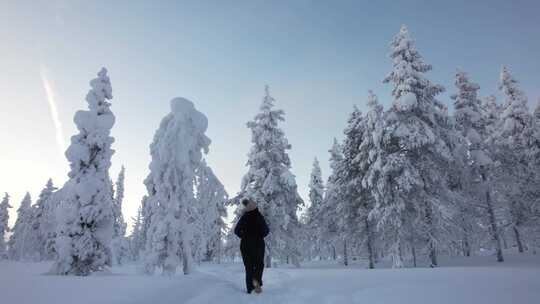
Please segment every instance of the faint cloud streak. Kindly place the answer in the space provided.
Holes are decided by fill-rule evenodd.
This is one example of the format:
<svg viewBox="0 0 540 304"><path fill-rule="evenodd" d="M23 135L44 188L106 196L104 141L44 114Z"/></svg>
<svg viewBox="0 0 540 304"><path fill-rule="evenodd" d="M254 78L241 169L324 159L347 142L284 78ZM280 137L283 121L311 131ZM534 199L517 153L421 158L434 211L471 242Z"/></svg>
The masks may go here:
<svg viewBox="0 0 540 304"><path fill-rule="evenodd" d="M50 111L51 116L56 132L56 140L58 147L63 154L66 146L64 139L62 125L58 113L58 109L54 93L53 87L47 76L47 70L42 64L40 67L40 74L44 89L45 89L47 99Z"/></svg>

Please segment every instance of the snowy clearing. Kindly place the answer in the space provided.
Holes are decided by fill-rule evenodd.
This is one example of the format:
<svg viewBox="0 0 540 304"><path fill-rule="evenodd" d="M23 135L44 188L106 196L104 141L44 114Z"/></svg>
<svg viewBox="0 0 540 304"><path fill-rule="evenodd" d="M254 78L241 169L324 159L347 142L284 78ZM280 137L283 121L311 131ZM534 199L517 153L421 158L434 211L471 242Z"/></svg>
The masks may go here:
<svg viewBox="0 0 540 304"><path fill-rule="evenodd" d="M115 268L111 274L95 274L89 277L53 276L44 274L51 266L47 263L21 263L0 261L0 292L3 296L3 304L50 303L148 303L159 304L177 303L188 304L211 303L349 303L491 303L540 303L540 256L514 254L504 263L493 262L493 257L479 257L444 260L442 264L448 266L435 269L426 268L408 269L383 269L367 270L358 265L347 269L329 262L308 264L299 269L291 268L268 269L265 273L264 290L262 295L244 294L243 269L241 264L204 264L190 276L178 275L171 277L138 275L134 265Z"/></svg>

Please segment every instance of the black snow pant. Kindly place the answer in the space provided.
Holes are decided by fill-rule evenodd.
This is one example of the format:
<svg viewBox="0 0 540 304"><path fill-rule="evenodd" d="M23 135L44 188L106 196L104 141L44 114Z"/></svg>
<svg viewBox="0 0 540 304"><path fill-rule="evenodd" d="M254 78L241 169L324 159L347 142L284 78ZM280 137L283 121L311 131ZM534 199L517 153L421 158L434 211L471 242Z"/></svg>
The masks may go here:
<svg viewBox="0 0 540 304"><path fill-rule="evenodd" d="M243 261L245 267L246 277L246 289L249 294L254 288L253 284L253 280L256 279L262 287L263 283L262 278L264 268L264 264L265 244L264 239L242 239L240 247Z"/></svg>

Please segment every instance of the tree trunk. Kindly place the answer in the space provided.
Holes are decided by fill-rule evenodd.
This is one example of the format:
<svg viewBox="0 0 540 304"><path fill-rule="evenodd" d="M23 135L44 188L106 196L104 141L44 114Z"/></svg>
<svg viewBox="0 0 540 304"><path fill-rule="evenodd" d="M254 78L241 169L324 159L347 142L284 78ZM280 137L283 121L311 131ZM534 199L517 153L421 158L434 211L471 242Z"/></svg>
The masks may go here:
<svg viewBox="0 0 540 304"><path fill-rule="evenodd" d="M523 253L524 251L524 250L520 234L518 227L515 224L513 227L514 234L518 248L518 252Z"/></svg>
<svg viewBox="0 0 540 304"><path fill-rule="evenodd" d="M337 257L336 249L335 245L332 244L331 247L332 247L333 255L333 260L336 261Z"/></svg>
<svg viewBox="0 0 540 304"><path fill-rule="evenodd" d="M369 220L366 216L365 221L365 227L367 234L367 247L369 264L368 267L370 269L374 269L374 262L373 243L372 245L373 239Z"/></svg>
<svg viewBox="0 0 540 304"><path fill-rule="evenodd" d="M345 266L348 266L348 261L347 246L347 242L345 239L344 244L344 248L343 261Z"/></svg>
<svg viewBox="0 0 540 304"><path fill-rule="evenodd" d="M417 267L417 263L416 250L413 242L411 245L411 251L413 259L413 267L415 268Z"/></svg>
<svg viewBox="0 0 540 304"><path fill-rule="evenodd" d="M469 240L469 233L467 229L468 228L464 228L463 241L463 245L462 243L463 249L463 255L466 257L470 257L471 253L471 250Z"/></svg>
<svg viewBox="0 0 540 304"><path fill-rule="evenodd" d="M270 253L267 253L267 254L265 258L265 267L267 268L271 268L272 266L272 258Z"/></svg>
<svg viewBox="0 0 540 304"><path fill-rule="evenodd" d="M300 267L301 265L300 266L300 261L298 255L297 256L296 254L291 256L291 263L296 267Z"/></svg>
<svg viewBox="0 0 540 304"><path fill-rule="evenodd" d="M193 269L193 262L191 252L191 248L189 244L185 244L187 243L184 239L184 244L182 249L183 257L182 255L183 269L183 273L186 275L191 273Z"/></svg>
<svg viewBox="0 0 540 304"><path fill-rule="evenodd" d="M497 261L503 263L504 259L501 246L501 242L498 227L497 227L495 215L491 201L490 193L489 189L487 190L486 191L486 203L488 211L489 218L492 235L493 240L495 244L496 249Z"/></svg>
<svg viewBox="0 0 540 304"><path fill-rule="evenodd" d="M430 241L429 247L430 245L430 251L431 267L436 267L438 266L437 255L436 249L435 245L433 241Z"/></svg>
<svg viewBox="0 0 540 304"><path fill-rule="evenodd" d="M508 244L507 239L504 233L503 235L502 233L501 237L503 244L504 249L508 249Z"/></svg>
<svg viewBox="0 0 540 304"><path fill-rule="evenodd" d="M402 254L401 243L398 239L398 241L396 245L395 243L392 249L392 268L403 268L403 261Z"/></svg>
<svg viewBox="0 0 540 304"><path fill-rule="evenodd" d="M425 201L425 208L426 216L425 214L426 222L427 226L428 224L429 232L428 238L429 246L429 255L431 260L431 264L430 267L434 267L438 266L436 247L435 243L433 239L433 233L435 229L434 227L433 220L432 210L431 207L427 201Z"/></svg>

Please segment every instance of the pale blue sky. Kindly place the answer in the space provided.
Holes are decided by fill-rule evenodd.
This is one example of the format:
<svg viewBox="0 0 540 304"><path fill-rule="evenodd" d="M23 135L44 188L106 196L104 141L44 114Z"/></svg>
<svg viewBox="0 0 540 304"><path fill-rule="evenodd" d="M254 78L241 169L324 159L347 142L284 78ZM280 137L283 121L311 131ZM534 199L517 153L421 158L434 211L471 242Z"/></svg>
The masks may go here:
<svg viewBox="0 0 540 304"><path fill-rule="evenodd" d="M147 174L148 146L161 118L168 113L169 100L177 96L189 98L209 119L208 135L212 140L209 162L231 195L238 191L250 143L250 134L245 124L258 110L265 84L269 84L278 106L287 112L283 127L293 148L290 153L300 192L305 198L313 157L320 157L325 180L328 175L327 152L334 136L341 137L347 116L355 103L363 109L368 89L373 89L384 105L390 104L389 87L380 82L392 67L387 55L389 42L402 24L407 24L421 52L434 69L428 76L435 82L445 85L448 91L440 99L448 103L456 67L462 67L482 86L481 95L498 94L497 83L501 64L508 65L534 105L540 93L540 1L359 1L190 1L0 1L0 142L0 190L11 194L16 207L27 189L35 199L49 176L58 184L65 182L68 167L55 134L55 127L43 83L42 74L51 85L65 144L76 131L71 118L76 110L86 107L85 98L89 82L103 65L108 68L113 87L113 110L117 118L113 133L116 139L111 175L114 180L121 164L127 167L125 211L127 218L134 215L144 192L142 181Z"/></svg>

